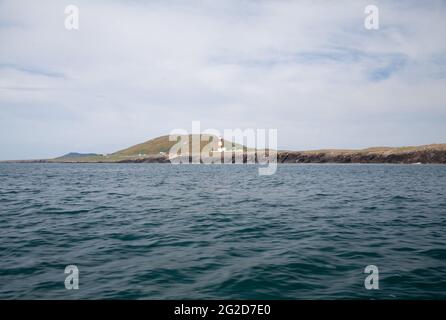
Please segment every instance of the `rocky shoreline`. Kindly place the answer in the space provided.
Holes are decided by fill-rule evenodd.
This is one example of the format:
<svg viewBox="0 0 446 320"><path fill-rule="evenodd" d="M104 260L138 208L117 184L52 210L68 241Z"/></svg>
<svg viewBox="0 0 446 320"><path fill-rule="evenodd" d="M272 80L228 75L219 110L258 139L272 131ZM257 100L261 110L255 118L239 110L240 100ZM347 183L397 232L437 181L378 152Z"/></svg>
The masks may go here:
<svg viewBox="0 0 446 320"><path fill-rule="evenodd" d="M277 163L287 164L294 163L337 163L346 164L350 163L399 164L446 164L446 149L445 145L440 145L441 147L433 146L398 148L391 148L383 149L375 148L353 151L355 150L348 150L344 151L340 150L302 151L281 151L277 152ZM151 155L151 156L109 160L105 158L104 159L91 161L84 159L50 159L32 160L2 161L8 163L171 163L167 155ZM257 163L267 161L259 161L260 154L254 152L244 153L242 163ZM201 163L220 162L220 157L216 157L212 159L209 158L200 160ZM240 160L236 161L233 153L231 160L231 155L225 159L225 163L240 163ZM179 162L179 158L184 163L188 163L192 162L192 157L187 157L177 158L175 162ZM200 162L196 158L195 163Z"/></svg>
<svg viewBox="0 0 446 320"><path fill-rule="evenodd" d="M380 163L403 164L412 164L416 163L429 164L446 164L446 151L442 150L426 150L422 151L413 151L402 153L366 153L358 152L344 153L322 152L315 152L311 153L301 152L282 152L278 154L278 162L281 163Z"/></svg>

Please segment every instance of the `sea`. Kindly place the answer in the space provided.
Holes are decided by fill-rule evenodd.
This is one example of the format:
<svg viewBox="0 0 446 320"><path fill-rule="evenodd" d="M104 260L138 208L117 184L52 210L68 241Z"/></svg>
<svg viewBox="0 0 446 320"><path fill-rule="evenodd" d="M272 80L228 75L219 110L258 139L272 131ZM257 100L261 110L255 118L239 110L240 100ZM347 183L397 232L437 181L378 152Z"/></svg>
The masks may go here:
<svg viewBox="0 0 446 320"><path fill-rule="evenodd" d="M0 168L0 299L446 299L446 165L314 164L279 164L276 174L260 177L257 165L90 164L1 163ZM72 286L77 278L77 288Z"/></svg>

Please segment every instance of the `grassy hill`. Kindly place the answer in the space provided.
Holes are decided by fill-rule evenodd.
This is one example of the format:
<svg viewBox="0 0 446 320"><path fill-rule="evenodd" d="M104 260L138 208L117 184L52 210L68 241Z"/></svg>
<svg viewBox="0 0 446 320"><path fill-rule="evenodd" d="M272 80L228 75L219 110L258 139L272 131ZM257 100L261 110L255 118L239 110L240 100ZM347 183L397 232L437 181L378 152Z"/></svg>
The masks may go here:
<svg viewBox="0 0 446 320"><path fill-rule="evenodd" d="M91 157L100 156L99 154L93 153L83 153L71 152L69 153L64 155L56 159L73 158L80 158Z"/></svg>
<svg viewBox="0 0 446 320"><path fill-rule="evenodd" d="M282 163L446 163L446 144L430 144L432 145L397 147L373 147L359 150L337 149L328 149L304 151L288 151L286 150L278 151L278 161ZM77 163L82 162L169 162L168 157L168 153L178 141L169 141L169 136L165 135L147 141L106 155L70 153L61 157L49 160L35 160L42 162L73 162ZM211 142L214 150L217 149L218 137L210 135L189 135L189 150L192 151L192 138L203 138L204 142L200 140L200 151ZM257 151L255 149L247 148L239 144L234 144L224 139L223 144L227 151L235 149L239 150L243 149L252 154Z"/></svg>
<svg viewBox="0 0 446 320"><path fill-rule="evenodd" d="M126 156L153 155L163 153L168 153L171 148L175 145L180 138L177 139L177 141L169 141L169 136L167 135L153 139L116 152L111 155L116 156ZM217 148L218 137L210 135L200 135L189 135L189 150L192 151L192 138L200 139L200 152L205 146L211 142ZM223 145L229 150L234 147L238 149L244 148L243 146L238 144L233 144L225 139ZM202 139L205 141L201 141Z"/></svg>
<svg viewBox="0 0 446 320"><path fill-rule="evenodd" d="M145 158L154 158L162 156L169 153L170 149L181 139L178 137L177 141L169 141L169 136L165 135L147 141L115 152L107 155L94 155L75 156L71 157L68 155L78 155L78 153L71 153L67 155L50 160L56 162L115 162L133 160ZM200 152L206 144L207 146L210 142L216 150L218 141L218 137L210 135L206 135L189 135L189 150L192 151L192 139L196 138L200 139ZM243 145L230 143L230 141L224 140L223 145L227 150L238 149L244 149Z"/></svg>

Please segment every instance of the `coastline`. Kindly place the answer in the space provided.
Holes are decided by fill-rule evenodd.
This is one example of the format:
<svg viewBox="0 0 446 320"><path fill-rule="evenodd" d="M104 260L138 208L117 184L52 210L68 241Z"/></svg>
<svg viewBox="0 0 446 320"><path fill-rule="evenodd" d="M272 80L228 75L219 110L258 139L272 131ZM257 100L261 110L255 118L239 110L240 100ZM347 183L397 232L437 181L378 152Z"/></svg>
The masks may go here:
<svg viewBox="0 0 446 320"><path fill-rule="evenodd" d="M282 164L287 164L298 163L305 164L309 163L320 164L328 163L349 164L365 164L369 163L376 164L446 164L446 144L415 147L393 148L372 148L361 150L328 150L306 151L277 151L277 163ZM137 156L123 159L117 158L98 157L88 158L66 158L46 159L24 160L12 160L0 161L0 163L171 163L167 155L148 155L143 157ZM235 155L233 152L231 160L231 154L227 155L225 163L259 163L258 156L262 153L250 152L243 153L243 161L235 161ZM201 163L219 163L220 156L213 158L202 158ZM179 157L183 163L192 162L190 156Z"/></svg>

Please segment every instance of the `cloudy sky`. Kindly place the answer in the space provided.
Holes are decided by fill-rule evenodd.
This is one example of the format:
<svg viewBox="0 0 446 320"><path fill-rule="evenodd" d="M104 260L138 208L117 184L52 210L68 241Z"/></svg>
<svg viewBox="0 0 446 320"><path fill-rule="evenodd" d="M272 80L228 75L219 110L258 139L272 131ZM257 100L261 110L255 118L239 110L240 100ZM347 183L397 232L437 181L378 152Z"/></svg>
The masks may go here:
<svg viewBox="0 0 446 320"><path fill-rule="evenodd" d="M71 1L42 1L0 0L0 159L24 159L54 157L71 151L108 153L165 134L176 128L190 129L192 120L199 120L203 129L274 128L278 129L278 146L283 149L353 148L446 143L446 2L442 1L227 1ZM380 8L380 30L366 30L364 26L364 8L371 3ZM80 30L65 30L65 7L72 3L80 9Z"/></svg>

